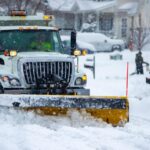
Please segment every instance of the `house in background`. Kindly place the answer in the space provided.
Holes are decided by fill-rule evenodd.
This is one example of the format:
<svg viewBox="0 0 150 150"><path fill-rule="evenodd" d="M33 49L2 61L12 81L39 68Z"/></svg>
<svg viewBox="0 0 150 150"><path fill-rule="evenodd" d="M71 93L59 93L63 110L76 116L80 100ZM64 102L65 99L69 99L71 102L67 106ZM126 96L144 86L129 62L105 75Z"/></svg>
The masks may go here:
<svg viewBox="0 0 150 150"><path fill-rule="evenodd" d="M131 33L131 29L135 26L139 27L138 23L139 15L143 9L145 1L148 1L146 0L97 0L93 1L89 0L58 0L52 1L54 0L47 0L49 8L47 12L47 14L51 14L55 15L56 20L56 24L58 27L67 28L72 28L74 27L77 31L86 32L98 32L103 33L109 36L114 36L118 38L122 38L126 40L130 39Z"/></svg>
<svg viewBox="0 0 150 150"><path fill-rule="evenodd" d="M52 14L55 16L56 20L56 25L63 28L72 28L74 27L77 31L88 32L100 32L106 34L113 35L115 30L114 28L115 12L117 6L117 2L114 0L104 1L100 2L85 0L87 1L75 0L62 0L60 4L60 0L54 0L56 1L50 0L48 0L48 4L50 8L47 12L47 14Z"/></svg>
<svg viewBox="0 0 150 150"><path fill-rule="evenodd" d="M117 20L118 25L115 25L118 27L118 31L117 29L116 32L119 38L120 37L125 39L129 42L129 46L132 48L130 49L136 49L141 50L144 46L150 42L149 38L147 38L150 34L150 16L149 12L150 6L150 0L118 0L119 3L118 4L117 17L116 17L118 21Z"/></svg>

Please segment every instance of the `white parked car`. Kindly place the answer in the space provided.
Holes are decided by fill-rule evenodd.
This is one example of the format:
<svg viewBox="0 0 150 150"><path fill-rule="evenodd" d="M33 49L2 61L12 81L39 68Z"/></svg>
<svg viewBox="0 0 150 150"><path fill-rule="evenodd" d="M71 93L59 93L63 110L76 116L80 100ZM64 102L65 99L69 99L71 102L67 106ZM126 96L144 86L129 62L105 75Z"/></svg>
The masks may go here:
<svg viewBox="0 0 150 150"><path fill-rule="evenodd" d="M78 32L77 34L77 38L79 41L83 41L93 45L97 52L106 52L106 51L110 52L116 50L123 51L121 50L125 49L125 42L123 40L119 39L112 39L103 34L99 33L84 33Z"/></svg>

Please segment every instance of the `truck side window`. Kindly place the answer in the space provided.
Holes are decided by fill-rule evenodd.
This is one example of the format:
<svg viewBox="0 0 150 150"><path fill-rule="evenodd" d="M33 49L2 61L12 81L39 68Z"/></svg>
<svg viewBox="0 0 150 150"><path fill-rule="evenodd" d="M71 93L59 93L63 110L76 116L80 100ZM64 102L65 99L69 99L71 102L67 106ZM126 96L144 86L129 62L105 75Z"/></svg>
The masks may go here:
<svg viewBox="0 0 150 150"><path fill-rule="evenodd" d="M56 52L62 52L62 45L59 44L61 43L59 38L57 32L53 32L53 42L54 40L53 44L54 42L53 47L54 48Z"/></svg>
<svg viewBox="0 0 150 150"><path fill-rule="evenodd" d="M54 45L54 49L57 51L59 51L59 43L58 38L55 32L53 34Z"/></svg>

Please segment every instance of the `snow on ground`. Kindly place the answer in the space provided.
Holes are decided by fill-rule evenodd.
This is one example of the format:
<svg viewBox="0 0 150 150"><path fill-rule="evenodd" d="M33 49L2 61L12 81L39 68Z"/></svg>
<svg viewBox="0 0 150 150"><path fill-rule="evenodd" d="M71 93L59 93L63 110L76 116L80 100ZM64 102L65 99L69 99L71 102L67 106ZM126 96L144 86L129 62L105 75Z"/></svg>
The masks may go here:
<svg viewBox="0 0 150 150"><path fill-rule="evenodd" d="M72 112L68 118L52 117L44 117L38 116L31 112L29 113L20 112L4 109L0 109L0 149L5 150L43 150L47 149L60 150L128 150L150 150L150 91L150 85L145 84L145 77L147 74L145 71L145 75L137 75L129 76L129 91L130 113L130 122L125 125L125 127L113 127L102 122L97 122L96 120L80 115L76 112ZM89 78L88 82L87 87L91 89L91 95L125 95L126 63L129 62L129 74L135 71L135 63L134 65L135 52L130 52L127 50L119 53L123 55L123 60L110 60L110 55L113 55L119 52L111 53L104 53L96 54L96 80L92 79L92 71L85 69ZM146 51L143 53L145 61L150 61L150 52ZM85 58L82 58L81 65L82 68Z"/></svg>

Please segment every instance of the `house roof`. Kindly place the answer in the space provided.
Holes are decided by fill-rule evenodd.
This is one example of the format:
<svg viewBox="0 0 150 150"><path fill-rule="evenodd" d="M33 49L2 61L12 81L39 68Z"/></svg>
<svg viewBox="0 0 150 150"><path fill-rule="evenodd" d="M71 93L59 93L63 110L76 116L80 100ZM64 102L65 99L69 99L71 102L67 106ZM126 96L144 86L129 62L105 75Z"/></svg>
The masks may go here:
<svg viewBox="0 0 150 150"><path fill-rule="evenodd" d="M73 13L82 12L86 12L94 10L94 11L97 10L101 10L102 12L102 10L116 6L116 0L109 1L105 2L101 2L89 1L73 0L48 0L48 3L51 9L54 10L68 12L75 12Z"/></svg>
<svg viewBox="0 0 150 150"><path fill-rule="evenodd" d="M127 3L126 3L118 8L120 9L118 10L122 11L126 11L128 15L133 15L137 13L138 12L139 4L138 2L129 2Z"/></svg>

